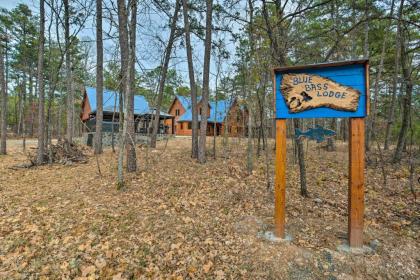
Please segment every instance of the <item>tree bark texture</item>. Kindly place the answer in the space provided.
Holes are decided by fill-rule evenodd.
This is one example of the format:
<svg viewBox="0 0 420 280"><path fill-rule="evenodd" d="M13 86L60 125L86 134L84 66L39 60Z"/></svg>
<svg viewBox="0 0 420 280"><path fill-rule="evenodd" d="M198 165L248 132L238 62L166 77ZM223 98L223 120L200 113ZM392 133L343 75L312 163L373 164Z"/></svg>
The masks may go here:
<svg viewBox="0 0 420 280"><path fill-rule="evenodd" d="M45 116L44 107L45 97L44 80L43 76L44 68L44 46L45 24L45 19L44 0L40 0L40 28L39 37L38 60L38 91L39 95L38 116L38 142L37 163L41 165L44 161L44 155L45 151L44 146Z"/></svg>
<svg viewBox="0 0 420 280"><path fill-rule="evenodd" d="M96 117L95 140L95 154L102 154L102 134L103 112L103 47L102 24L102 0L98 0L96 3L96 45L97 55L96 78L96 96L97 104Z"/></svg>
<svg viewBox="0 0 420 280"><path fill-rule="evenodd" d="M158 134L160 119L159 121L160 115L160 111L163 98L164 91L167 73L168 68L172 50L173 44L175 40L176 24L178 19L178 15L180 7L180 1L182 0L177 0L176 3L174 14L171 20L170 30L171 29L169 38L168 43L165 50L165 55L163 64L161 70L158 92L158 96L153 121L153 128L150 145L152 148L156 148L157 134Z"/></svg>
<svg viewBox="0 0 420 280"><path fill-rule="evenodd" d="M127 133L128 141L126 142L127 156L127 172L133 172L137 170L137 164L135 146L136 137L135 134L134 106L134 97L135 63L136 36L137 14L137 0L133 0L130 2L131 14L130 27L129 29L128 70L127 82L128 86L126 95L127 101L127 114L123 116L127 117Z"/></svg>
<svg viewBox="0 0 420 280"><path fill-rule="evenodd" d="M395 107L396 101L397 90L398 80L400 61L400 57L401 49L400 51L401 44L400 46L401 36L401 22L404 4L404 0L401 0L399 9L398 14L397 28L396 39L396 51L394 63L394 74L392 88L392 93L390 105L388 113L387 126L386 124L385 137L384 150L388 150L389 148L391 137L391 129L394 122Z"/></svg>
<svg viewBox="0 0 420 280"><path fill-rule="evenodd" d="M64 5L65 37L66 52L65 55L66 75L67 97L67 116L66 120L67 126L66 139L68 143L72 143L74 130L73 125L73 114L74 98L74 94L72 86L72 71L71 67L70 33L70 22L69 24L70 17L69 4L69 0L63 0Z"/></svg>
<svg viewBox="0 0 420 280"><path fill-rule="evenodd" d="M0 129L1 133L0 144L0 154L6 155L5 154L7 153L6 149L7 129L7 100L8 98L6 88L6 82L4 73L5 71L4 63L3 46L3 42L0 41L0 80L1 86L0 84L1 96L1 120L0 118L1 124ZM0 38L0 40L2 39L4 38ZM7 38L4 39L7 40Z"/></svg>
<svg viewBox="0 0 420 280"><path fill-rule="evenodd" d="M197 99L196 83L195 81L193 61L192 52L191 40L190 35L190 25L188 15L188 0L182 0L183 6L184 28L186 46L188 66L189 79L190 83L191 99L192 103L192 158L198 158L198 120Z"/></svg>
<svg viewBox="0 0 420 280"><path fill-rule="evenodd" d="M120 126L119 152L118 161L118 175L117 188L121 188L124 186L123 167L124 153L127 135L127 113L128 103L127 105L128 96L130 93L130 85L129 81L130 69L128 68L129 58L128 28L127 25L127 9L125 4L125 0L118 0L118 11L119 33L119 40L121 56L121 86L122 90L121 95L124 102L123 106L120 105L120 113L119 111L120 123L123 119L123 127ZM123 107L124 114L121 111L121 107Z"/></svg>
<svg viewBox="0 0 420 280"><path fill-rule="evenodd" d="M207 0L206 3L207 8L206 17L206 24L205 47L204 61L203 78L203 84L202 107L202 111L200 123L200 135L199 142L198 161L201 163L205 163L206 159L206 140L207 126L208 106L207 106L209 99L209 89L210 63L211 53L212 31L212 8L213 0Z"/></svg>

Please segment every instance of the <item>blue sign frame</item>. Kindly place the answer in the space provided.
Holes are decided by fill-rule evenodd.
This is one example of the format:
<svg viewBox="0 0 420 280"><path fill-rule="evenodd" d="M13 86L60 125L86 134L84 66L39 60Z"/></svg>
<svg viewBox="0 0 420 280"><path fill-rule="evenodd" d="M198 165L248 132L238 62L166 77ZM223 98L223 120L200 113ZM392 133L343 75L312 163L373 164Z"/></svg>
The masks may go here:
<svg viewBox="0 0 420 280"><path fill-rule="evenodd" d="M275 82L274 87L276 97L276 119L305 118L357 118L364 117L368 114L369 106L369 69L368 60L358 60L354 61L350 61L299 66L286 67L273 69ZM313 74L330 79L342 85L351 87L357 90L361 93L358 106L356 112L342 111L325 107L310 109L296 113L290 112L281 91L282 75L290 73L300 73Z"/></svg>

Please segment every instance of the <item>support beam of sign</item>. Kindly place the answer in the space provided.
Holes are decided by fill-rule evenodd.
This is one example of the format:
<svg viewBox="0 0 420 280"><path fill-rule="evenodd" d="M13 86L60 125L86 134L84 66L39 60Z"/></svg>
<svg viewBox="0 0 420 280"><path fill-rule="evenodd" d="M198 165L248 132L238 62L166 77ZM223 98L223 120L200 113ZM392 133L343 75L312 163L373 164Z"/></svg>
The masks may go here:
<svg viewBox="0 0 420 280"><path fill-rule="evenodd" d="M285 239L285 208L286 186L286 119L276 119L276 152L275 175L275 212L274 216L275 222L275 235L280 238Z"/></svg>
<svg viewBox="0 0 420 280"><path fill-rule="evenodd" d="M348 238L350 247L363 247L364 201L364 180L365 158L365 122L363 118L351 118L349 128L349 179L348 210Z"/></svg>
<svg viewBox="0 0 420 280"><path fill-rule="evenodd" d="M273 69L273 88L275 96L276 134L275 201L275 235L279 238L285 238L286 151L286 119L301 118L350 118L349 130L350 134L349 153L348 215L348 241L351 248L363 247L364 190L365 186L364 180L365 158L365 123L364 119L367 115L369 110L369 67L368 60L347 61L310 65L285 67ZM325 130L319 134L326 134Z"/></svg>

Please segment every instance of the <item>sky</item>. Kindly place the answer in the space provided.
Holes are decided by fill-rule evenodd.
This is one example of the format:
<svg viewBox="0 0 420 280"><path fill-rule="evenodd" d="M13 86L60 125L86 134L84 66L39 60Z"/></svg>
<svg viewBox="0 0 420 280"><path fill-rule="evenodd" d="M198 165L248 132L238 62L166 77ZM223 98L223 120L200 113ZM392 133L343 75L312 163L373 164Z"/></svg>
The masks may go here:
<svg viewBox="0 0 420 280"><path fill-rule="evenodd" d="M142 10L139 10L138 17L136 52L138 62L137 69L140 72L158 67L162 58L164 45L157 43L156 36L160 36L165 42L169 36L169 31L167 27L168 17L160 13L154 13L153 8L147 10L147 13L142 14ZM186 60L186 52L185 48L181 47L181 40L177 41L174 46L170 67L176 69L177 73L182 77L185 85L189 85L188 70L188 66ZM194 67L196 71L196 78L198 83L202 83L202 72L204 52L204 43L199 39L192 35L192 42L194 53ZM39 15L39 0L0 0L0 7L5 8L9 10L14 8L21 3L28 5L35 15ZM223 37L227 49L231 54L231 58L221 64L221 76L225 76L232 72L232 60L234 57L235 47L235 43L231 42L230 37ZM78 37L83 40L90 39L95 41L95 23L93 17L79 33ZM111 59L111 57L120 54L115 52L115 45L114 40L104 40L104 58L105 62ZM96 51L95 42L90 43L90 56L89 67L94 74L96 56ZM216 68L215 59L212 59L210 81L210 87L214 90L215 84ZM110 24L104 20L103 29L105 30L109 29ZM178 25L184 24L181 16L178 21ZM49 10L46 5L47 19ZM213 39L217 39L214 33ZM234 29L239 29L237 25Z"/></svg>

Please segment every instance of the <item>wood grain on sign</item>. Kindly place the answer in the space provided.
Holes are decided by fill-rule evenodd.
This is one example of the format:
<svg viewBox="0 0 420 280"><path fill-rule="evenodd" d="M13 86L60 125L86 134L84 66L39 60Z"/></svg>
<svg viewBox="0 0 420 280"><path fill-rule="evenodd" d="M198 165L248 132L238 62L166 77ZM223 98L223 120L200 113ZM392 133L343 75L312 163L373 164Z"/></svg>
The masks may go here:
<svg viewBox="0 0 420 280"><path fill-rule="evenodd" d="M354 112L357 110L361 93L357 90L347 86L342 85L327 78L312 74L298 73L300 74L289 74L291 73L283 75L281 86L281 92L291 113L295 113L304 111L310 109L322 107L326 107L342 111L349 111Z"/></svg>

